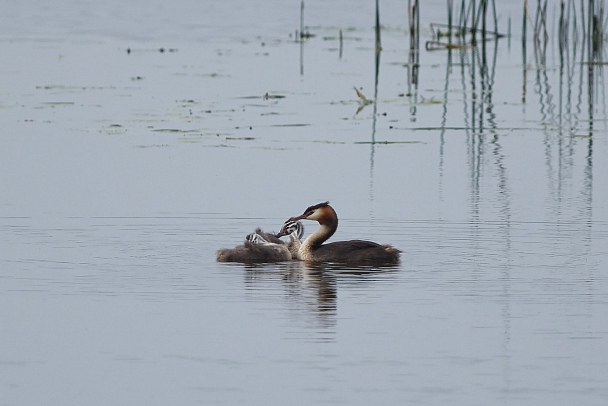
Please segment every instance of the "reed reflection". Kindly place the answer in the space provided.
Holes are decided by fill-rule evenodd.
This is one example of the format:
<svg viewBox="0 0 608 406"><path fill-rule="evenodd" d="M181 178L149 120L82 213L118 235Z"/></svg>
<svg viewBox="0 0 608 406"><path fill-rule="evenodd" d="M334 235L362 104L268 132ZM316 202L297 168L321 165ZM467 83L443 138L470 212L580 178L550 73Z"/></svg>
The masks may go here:
<svg viewBox="0 0 608 406"><path fill-rule="evenodd" d="M494 199L500 208L499 247L503 259L500 271L502 282L501 302L504 333L503 358L505 362L503 369L504 376L509 377L511 351L509 343L510 332L511 294L511 263L509 259L512 255L511 205L512 201L508 167L505 160L493 97L500 34L498 34L495 18L494 32L489 32L486 24L487 2L480 1L481 31L478 31L479 18L474 17L474 13L466 13L463 7L454 20L452 1L448 1L448 26L438 26L447 29L447 33L441 33L437 28L435 41L427 42L427 50L447 50L442 119L440 128L439 157L440 172L439 185L441 195L443 173L442 169L445 151L445 141L449 113L455 106L449 101L450 87L459 85L462 93L462 105L455 108L463 111L463 123L462 130L466 133L467 157L470 181L468 236L473 251L483 256L488 247L484 237L486 216L483 210L487 206L484 202L485 197L481 186L487 162L492 164L496 194ZM482 264L474 263L471 275L475 278L487 271ZM453 83L450 79L455 73L460 78ZM453 25L453 20L458 22L457 26ZM447 37L447 43L441 42ZM469 5L475 8L474 2Z"/></svg>
<svg viewBox="0 0 608 406"><path fill-rule="evenodd" d="M470 48L463 47L457 51L462 97L462 104L464 125L462 129L466 132L468 163L469 161L471 196L472 200L471 204L474 219L478 217L476 211L479 206L480 192L480 181L483 171L484 156L486 149L486 138L489 134L492 138L491 143L496 151L501 151L500 134L497 129L495 106L493 102L493 90L494 86L498 44L490 43L492 54L488 57L489 47L484 40L481 46ZM442 123L440 135L440 160L443 159L443 140L447 129L446 124L450 105L447 96L449 89L449 77L453 71L452 50L447 51L446 81ZM506 166L499 166L498 172L502 173L503 178L498 185L503 194L508 193L504 186L506 182Z"/></svg>
<svg viewBox="0 0 608 406"><path fill-rule="evenodd" d="M372 127L370 149L370 181L369 188L370 204L374 199L374 185L373 181L375 147L376 139L377 111L378 91L380 64L381 48L376 47L375 58L375 65L374 88L373 111ZM379 42L379 38L377 41Z"/></svg>
<svg viewBox="0 0 608 406"><path fill-rule="evenodd" d="M315 35L310 33L306 28L304 22L304 0L301 0L300 7L300 26L299 30L296 30L295 36L295 40L299 43L300 59L300 75L303 76L304 74L304 44L306 40L315 36ZM340 47L342 46L341 42L340 40ZM339 39L341 40L341 34ZM340 54L342 52L340 48Z"/></svg>
<svg viewBox="0 0 608 406"><path fill-rule="evenodd" d="M449 104L450 76L453 72L453 51L457 52L461 83L464 124L463 128L467 135L469 162L471 171L472 207L478 207L479 191L479 183L485 148L485 132L489 130L495 145L499 144L499 135L496 131L497 127L495 108L493 101L493 91L499 43L498 39L504 36L498 33L496 11L495 5L482 0L477 6L475 2L468 3L472 10L466 9L463 1L460 10L455 10L452 0L448 1L448 25L433 23L432 27L434 38L426 43L426 50L447 50L447 56L442 121L440 128L440 172L442 166L444 150L444 144ZM490 7L493 11L494 23L494 31L489 31L486 21ZM480 41L476 38L479 33Z"/></svg>
<svg viewBox="0 0 608 406"><path fill-rule="evenodd" d="M530 100L527 90L528 71L533 72L533 87L541 130L544 135L544 156L540 157L547 169L544 179L548 182L549 198L549 217L540 219L547 222L545 226L556 236L567 236L570 243L562 248L571 262L574 258L586 258L592 250L593 164L593 143L597 133L597 113L602 107L606 118L605 90L601 40L597 32L606 32L599 22L608 21L595 0L582 4L571 1L563 2L559 22L558 59L553 61L548 36L547 2L539 2L534 15L525 10L523 22L522 58L523 62L522 105L525 110ZM511 305L513 241L522 223L514 222L518 226L513 228L513 198L509 164L502 144L506 142L499 125L493 100L498 43L483 37L481 42L464 39L465 30L451 34L453 28L449 23L448 44L438 41L445 37L437 35L437 41L427 43L427 50L443 49L447 51L439 161L440 171L439 186L441 190L444 143L449 113L456 106L447 99L450 88L459 85L452 80L454 59L460 66L460 85L462 89L462 105L455 108L464 110L463 129L467 136L467 152L470 177L470 207L469 236L473 250L482 253L488 249L482 229L489 216L481 211L487 209L487 194L480 185L488 185L483 179L492 168L491 180L497 192L493 198L498 206L500 226L498 231L501 259L502 303L504 330L505 376L509 375L509 348ZM525 37L527 21L534 32L533 41L528 42ZM483 265L475 264L474 274L486 272ZM530 62L526 51L529 44L532 50ZM549 253L547 260L554 258Z"/></svg>
<svg viewBox="0 0 608 406"><path fill-rule="evenodd" d="M527 101L527 80L529 67L534 66L534 89L538 102L539 120L544 127L545 159L550 187L554 192L555 201L559 202L563 184L571 179L575 164L576 145L582 141L587 143L584 176L591 176L593 159L593 138L596 112L599 104L606 111L603 77L603 44L606 18L601 2L594 0L581 4L571 0L561 2L560 17L557 23L558 37L559 73L557 79L549 61L550 21L547 17L547 1L540 1L532 8L525 1L522 23L522 53L523 65L522 100L524 109ZM507 169L501 156L500 136L493 98L493 92L499 42L491 40L500 38L495 25L493 34L486 27L486 13L490 6L487 1L478 3L479 9L472 13L464 12L466 2L462 2L460 11L454 9L452 1L448 1L448 25L432 24L435 39L427 42L427 50L447 49L447 56L443 110L440 139L440 168L443 157L443 150L449 104L450 76L453 72L453 50L457 50L461 76L462 104L471 175L472 207L478 207L476 201L479 197L479 177L483 168L486 132L491 134L499 177L498 188L505 192ZM527 32L532 31L533 58L531 64L527 60ZM482 42L475 39L479 24ZM590 178L582 182L590 187L592 183ZM470 1L469 6L475 11L476 3ZM590 189L583 193L590 197Z"/></svg>
<svg viewBox="0 0 608 406"><path fill-rule="evenodd" d="M598 102L605 107L605 97L598 99L597 89L603 89L603 47L606 17L599 1L593 0L579 4L572 0L561 2L559 19L557 23L558 35L557 39L559 72L559 88L557 98L551 88L550 65L547 59L547 51L550 39L547 33L547 12L546 1L538 6L533 14L528 10L524 9L524 23L527 19L536 21L533 30L534 62L537 73L535 88L539 98L543 120L559 129L561 136L565 129L567 136L575 136L580 129L580 123L588 123L587 131L589 136L593 135L594 115ZM587 97L587 117L582 119L583 99ZM526 43L522 42L525 67L527 63L525 51ZM527 30L524 24L522 36L524 41L527 35ZM575 84L575 76L578 72L578 84ZM577 101L575 107L572 106L573 100Z"/></svg>
<svg viewBox="0 0 608 406"><path fill-rule="evenodd" d="M418 91L420 56L420 9L418 0L414 0L413 5L411 0L408 0L408 10L409 32L410 37L407 68L408 77L407 94L406 94L410 101L410 120L415 123L416 120L416 111L418 103Z"/></svg>
<svg viewBox="0 0 608 406"><path fill-rule="evenodd" d="M603 77L603 55L602 51L603 35L597 34L605 31L605 17L603 9L596 0L579 4L571 0L561 2L559 19L557 23L558 39L558 55L557 96L550 83L554 82L546 54L550 37L540 34L547 31L546 2L544 7L537 7L534 18L543 22L534 26L534 42L536 78L535 89L538 96L542 120L545 124L544 133L546 174L553 203L553 212L561 219L568 211L583 224L591 224L592 191L593 187L593 140L595 132L595 113L599 106L603 106L604 116L606 108L605 95L596 90L604 88ZM572 196L565 194L565 190L570 189L579 160L575 159L581 142L586 143L582 187L579 198L582 202L574 204L570 203ZM573 209L574 205L579 208L579 214ZM587 235L592 231L588 230L582 232ZM527 13L528 17L532 17L532 13ZM590 247L582 247L582 251Z"/></svg>

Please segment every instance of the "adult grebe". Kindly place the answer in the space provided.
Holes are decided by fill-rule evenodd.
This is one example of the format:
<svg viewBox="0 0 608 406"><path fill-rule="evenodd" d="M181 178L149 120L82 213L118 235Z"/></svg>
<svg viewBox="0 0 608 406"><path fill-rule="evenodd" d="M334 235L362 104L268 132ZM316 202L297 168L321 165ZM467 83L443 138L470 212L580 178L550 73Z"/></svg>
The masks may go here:
<svg viewBox="0 0 608 406"><path fill-rule="evenodd" d="M338 218L334 209L330 206L328 201L307 208L302 215L290 218L288 222L297 221L303 219L318 221L321 227L302 242L298 252L298 259L313 262L334 262L354 264L393 264L399 262L400 251L389 245L381 245L370 241L356 240L344 241L322 244L334 234L338 226ZM289 230L283 229L278 233L279 237Z"/></svg>
<svg viewBox="0 0 608 406"><path fill-rule="evenodd" d="M216 254L216 258L218 262L240 262L245 263L285 261L297 258L297 253L304 230L302 223L297 220L283 226L285 233L281 236L290 235L290 241L286 243L281 240L274 234L262 232L258 227L255 232L248 235L243 245L238 246L232 249L226 249L218 250Z"/></svg>

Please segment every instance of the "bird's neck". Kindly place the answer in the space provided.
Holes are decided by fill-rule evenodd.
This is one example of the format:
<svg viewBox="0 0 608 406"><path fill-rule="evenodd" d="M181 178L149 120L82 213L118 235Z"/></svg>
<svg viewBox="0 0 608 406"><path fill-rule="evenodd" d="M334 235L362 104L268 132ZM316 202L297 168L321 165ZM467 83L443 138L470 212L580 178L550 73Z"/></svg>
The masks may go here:
<svg viewBox="0 0 608 406"><path fill-rule="evenodd" d="M319 229L310 235L305 241L309 243L313 247L321 245L333 235L337 229L337 223L335 224L322 224Z"/></svg>
<svg viewBox="0 0 608 406"><path fill-rule="evenodd" d="M299 249L298 254L299 259L304 260L308 260L312 259L311 255L314 250L320 246L332 236L335 232L337 228L337 218L336 221L320 225L322 226L307 238L302 243Z"/></svg>

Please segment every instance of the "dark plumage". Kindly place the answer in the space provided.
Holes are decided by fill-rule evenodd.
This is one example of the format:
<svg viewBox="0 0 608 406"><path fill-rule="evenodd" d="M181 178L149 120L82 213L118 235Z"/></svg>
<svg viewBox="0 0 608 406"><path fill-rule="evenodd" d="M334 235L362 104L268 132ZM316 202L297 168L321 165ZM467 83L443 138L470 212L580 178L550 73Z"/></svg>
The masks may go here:
<svg viewBox="0 0 608 406"><path fill-rule="evenodd" d="M342 241L324 244L317 246L312 249L314 260L316 262L334 262L356 264L396 263L399 262L400 251L389 245L382 245L371 241L359 240L351 240L347 241Z"/></svg>

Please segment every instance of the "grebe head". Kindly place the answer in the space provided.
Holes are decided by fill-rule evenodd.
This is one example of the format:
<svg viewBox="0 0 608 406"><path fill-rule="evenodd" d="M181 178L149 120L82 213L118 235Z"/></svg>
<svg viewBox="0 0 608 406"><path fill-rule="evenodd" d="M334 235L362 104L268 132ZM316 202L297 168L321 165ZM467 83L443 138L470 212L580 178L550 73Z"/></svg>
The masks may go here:
<svg viewBox="0 0 608 406"><path fill-rule="evenodd" d="M295 217L290 218L288 221L295 221L303 219L312 220L317 220L321 225L337 222L337 216L333 208L329 205L329 201L315 205L311 206L306 209L302 215Z"/></svg>
<svg viewBox="0 0 608 406"><path fill-rule="evenodd" d="M300 221L289 219L284 224L280 231L277 233L277 237L283 237L281 236L291 235L297 239L301 239L304 233L304 226Z"/></svg>
<svg viewBox="0 0 608 406"><path fill-rule="evenodd" d="M254 244L268 244L268 241L261 235L256 232L247 235L246 238L247 241Z"/></svg>

